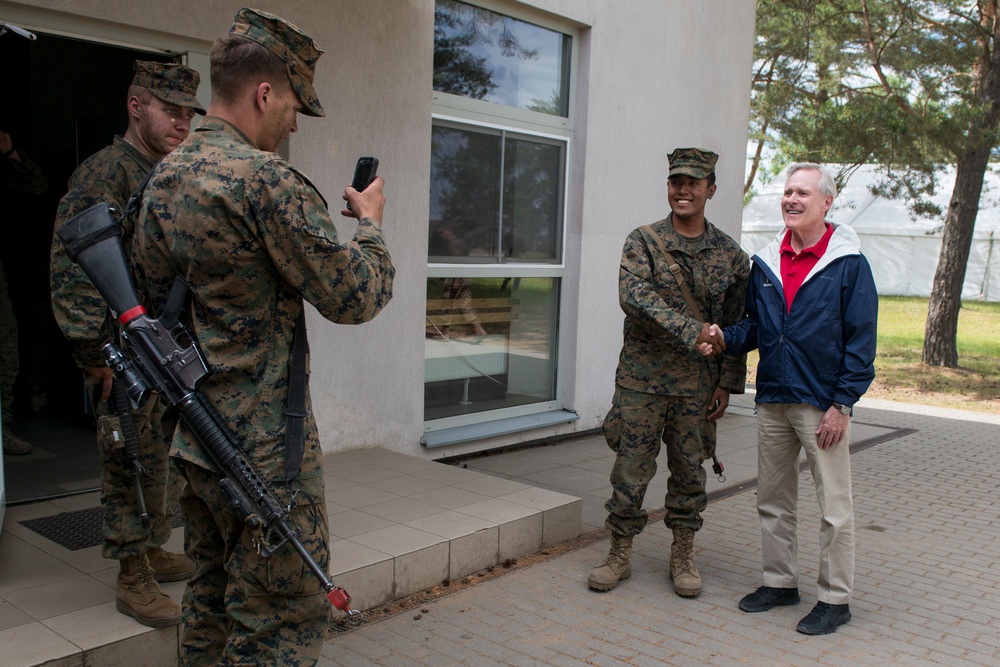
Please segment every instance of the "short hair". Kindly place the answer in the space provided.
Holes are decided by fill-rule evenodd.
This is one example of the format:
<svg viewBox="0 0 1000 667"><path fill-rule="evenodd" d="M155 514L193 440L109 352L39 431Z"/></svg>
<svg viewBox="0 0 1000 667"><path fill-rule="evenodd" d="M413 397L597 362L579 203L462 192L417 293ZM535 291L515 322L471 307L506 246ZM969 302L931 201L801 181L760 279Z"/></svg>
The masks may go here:
<svg viewBox="0 0 1000 667"><path fill-rule="evenodd" d="M127 99L131 99L133 96L138 98L143 105L147 105L151 103L154 96L150 90L144 86L130 85L128 89L128 95Z"/></svg>
<svg viewBox="0 0 1000 667"><path fill-rule="evenodd" d="M237 101L245 85L265 80L275 86L290 85L285 64L279 57L266 48L255 42L242 36L227 35L217 39L210 52L210 78L213 97L224 103L232 103Z"/></svg>
<svg viewBox="0 0 1000 667"><path fill-rule="evenodd" d="M786 179L801 170L816 170L820 172L819 189L821 195L836 198L837 194L837 189L835 181L828 171L821 165L817 163L793 163L787 168Z"/></svg>

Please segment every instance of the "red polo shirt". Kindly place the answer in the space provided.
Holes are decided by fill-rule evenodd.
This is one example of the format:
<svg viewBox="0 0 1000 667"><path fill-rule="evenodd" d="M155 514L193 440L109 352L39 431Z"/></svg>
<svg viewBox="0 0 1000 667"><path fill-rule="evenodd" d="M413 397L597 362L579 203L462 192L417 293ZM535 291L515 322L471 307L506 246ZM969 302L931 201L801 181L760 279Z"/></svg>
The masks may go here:
<svg viewBox="0 0 1000 667"><path fill-rule="evenodd" d="M833 226L825 222L827 230L819 241L813 246L803 249L800 253L796 254L790 243L791 235L791 230L787 231L781 244L780 249L781 262L780 267L787 312L791 310L793 300L806 277L826 251L833 232Z"/></svg>

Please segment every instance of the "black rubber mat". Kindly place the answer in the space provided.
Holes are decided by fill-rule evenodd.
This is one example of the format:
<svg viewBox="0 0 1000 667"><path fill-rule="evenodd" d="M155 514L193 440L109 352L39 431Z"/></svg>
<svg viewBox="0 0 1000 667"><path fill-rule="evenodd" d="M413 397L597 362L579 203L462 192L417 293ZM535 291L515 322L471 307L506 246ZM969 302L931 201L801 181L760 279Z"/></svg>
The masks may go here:
<svg viewBox="0 0 1000 667"><path fill-rule="evenodd" d="M64 548L73 551L102 544L102 507L91 508L69 512L65 512L51 516L21 521L19 523L27 528ZM178 506L173 513L172 527L177 528L183 525Z"/></svg>

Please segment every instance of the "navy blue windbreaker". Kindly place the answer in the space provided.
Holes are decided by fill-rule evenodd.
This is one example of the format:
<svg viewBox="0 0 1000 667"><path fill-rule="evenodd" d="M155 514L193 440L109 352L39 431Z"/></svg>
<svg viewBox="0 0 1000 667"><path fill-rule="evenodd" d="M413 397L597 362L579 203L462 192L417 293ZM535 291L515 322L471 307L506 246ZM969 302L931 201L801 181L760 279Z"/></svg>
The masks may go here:
<svg viewBox="0 0 1000 667"><path fill-rule="evenodd" d="M760 403L809 404L825 412L835 401L852 407L866 391L874 378L878 297L870 266L860 251L860 240L852 227L834 224L834 231L827 250L796 293L790 313L786 309L780 270L780 248L785 229L765 248L753 257L746 302L747 318L724 330L728 354L743 354L754 349L761 350L756 382L756 401Z"/></svg>

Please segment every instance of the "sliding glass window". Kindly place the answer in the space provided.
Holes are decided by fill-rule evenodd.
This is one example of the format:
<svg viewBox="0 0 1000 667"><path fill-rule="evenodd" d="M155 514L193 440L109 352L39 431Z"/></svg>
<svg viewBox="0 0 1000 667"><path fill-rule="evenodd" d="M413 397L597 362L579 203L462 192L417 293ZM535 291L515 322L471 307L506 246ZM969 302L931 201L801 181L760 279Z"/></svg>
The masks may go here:
<svg viewBox="0 0 1000 667"><path fill-rule="evenodd" d="M425 421L443 427L559 408L558 360L568 149L569 79L572 38L563 32L485 8L451 0L437 0L435 31L435 113L432 130L425 337Z"/></svg>

